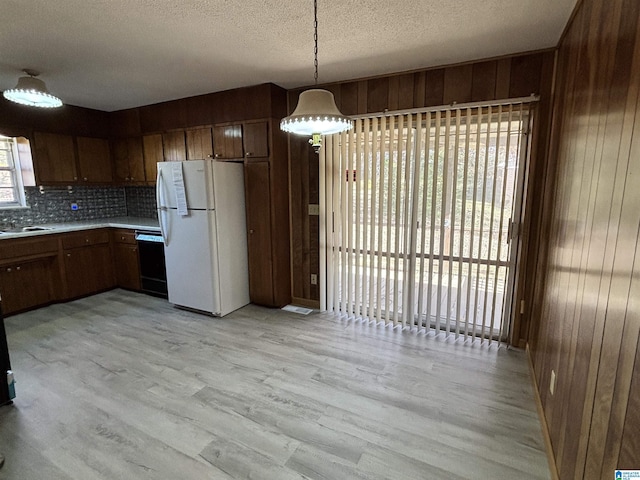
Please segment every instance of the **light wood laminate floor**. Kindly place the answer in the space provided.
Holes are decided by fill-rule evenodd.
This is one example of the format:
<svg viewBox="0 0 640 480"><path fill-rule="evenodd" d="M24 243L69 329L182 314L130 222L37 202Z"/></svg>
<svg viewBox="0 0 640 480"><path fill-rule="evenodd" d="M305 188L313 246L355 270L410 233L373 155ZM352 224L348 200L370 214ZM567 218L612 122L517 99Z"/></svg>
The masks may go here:
<svg viewBox="0 0 640 480"><path fill-rule="evenodd" d="M344 320L327 314L300 315L250 305L220 320L177 309L162 299L116 290L66 304L57 305L5 319L18 396L14 405L0 408L0 450L7 458L0 479L278 479L548 479L549 473L526 358L524 352L457 344L436 337Z"/></svg>

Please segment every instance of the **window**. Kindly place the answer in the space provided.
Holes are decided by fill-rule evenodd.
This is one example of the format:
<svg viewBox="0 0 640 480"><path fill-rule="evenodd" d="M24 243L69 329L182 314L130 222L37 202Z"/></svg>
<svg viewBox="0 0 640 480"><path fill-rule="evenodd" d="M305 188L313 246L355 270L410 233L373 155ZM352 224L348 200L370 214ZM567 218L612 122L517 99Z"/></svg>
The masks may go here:
<svg viewBox="0 0 640 480"><path fill-rule="evenodd" d="M0 208L24 207L26 205L25 200L18 150L18 142L13 138L0 136Z"/></svg>

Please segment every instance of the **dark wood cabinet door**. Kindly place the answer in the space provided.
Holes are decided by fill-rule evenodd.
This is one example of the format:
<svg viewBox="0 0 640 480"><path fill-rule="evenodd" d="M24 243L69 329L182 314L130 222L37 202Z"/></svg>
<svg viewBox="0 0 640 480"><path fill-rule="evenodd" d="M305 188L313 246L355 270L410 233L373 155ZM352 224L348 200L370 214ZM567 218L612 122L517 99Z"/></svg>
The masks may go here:
<svg viewBox="0 0 640 480"><path fill-rule="evenodd" d="M114 181L121 184L128 182L130 180L129 163L129 159L127 143L127 139L114 139L112 142L111 149L113 161Z"/></svg>
<svg viewBox="0 0 640 480"><path fill-rule="evenodd" d="M69 135L62 135L38 132L35 132L34 138L35 142L35 157L36 177L37 183L41 184L58 183L74 183L78 179L76 163L76 158L73 137Z"/></svg>
<svg viewBox="0 0 640 480"><path fill-rule="evenodd" d="M0 267L0 293L2 297L2 303L3 313L7 315L14 313L49 304L55 299L52 285L54 257L44 257Z"/></svg>
<svg viewBox="0 0 640 480"><path fill-rule="evenodd" d="M217 159L243 159L242 125L226 125L224 126L214 126L213 130L214 156Z"/></svg>
<svg viewBox="0 0 640 480"><path fill-rule="evenodd" d="M164 161L185 161L187 157L186 156L185 131L175 131L162 134L163 147L164 151Z"/></svg>
<svg viewBox="0 0 640 480"><path fill-rule="evenodd" d="M117 286L123 288L134 290L140 290L140 275L138 255L138 249L136 245L131 245L117 242L114 246L114 266Z"/></svg>
<svg viewBox="0 0 640 480"><path fill-rule="evenodd" d="M262 122L248 123L243 124L243 141L245 158L250 161L255 159L256 160L264 161L268 159L269 155L268 121L260 121Z"/></svg>
<svg viewBox="0 0 640 480"><path fill-rule="evenodd" d="M157 134L143 136L143 151L145 176L147 183L155 183L157 174L157 163L164 161L163 145L162 136L163 135Z"/></svg>
<svg viewBox="0 0 640 480"><path fill-rule="evenodd" d="M139 137L126 138L126 145L128 162L129 176L129 181L133 183L144 183L146 179L145 174L145 169L143 151L142 139ZM151 180L155 181L155 177Z"/></svg>
<svg viewBox="0 0 640 480"><path fill-rule="evenodd" d="M211 128L208 127L204 128L200 128L186 131L187 160L192 160L212 158L213 156L213 151L212 132Z"/></svg>
<svg viewBox="0 0 640 480"><path fill-rule="evenodd" d="M95 183L111 183L113 179L112 167L109 147L109 143L106 139L90 137L77 137L78 158L80 178L82 182Z"/></svg>
<svg viewBox="0 0 640 480"><path fill-rule="evenodd" d="M65 274L68 288L67 295L68 298L74 298L99 292L111 288L115 285L110 245L106 243L86 247L76 248L64 251L64 258Z"/></svg>
<svg viewBox="0 0 640 480"><path fill-rule="evenodd" d="M253 303L269 306L274 306L271 217L270 211L271 199L269 184L269 163L265 162L245 163L245 187L247 222L250 298Z"/></svg>

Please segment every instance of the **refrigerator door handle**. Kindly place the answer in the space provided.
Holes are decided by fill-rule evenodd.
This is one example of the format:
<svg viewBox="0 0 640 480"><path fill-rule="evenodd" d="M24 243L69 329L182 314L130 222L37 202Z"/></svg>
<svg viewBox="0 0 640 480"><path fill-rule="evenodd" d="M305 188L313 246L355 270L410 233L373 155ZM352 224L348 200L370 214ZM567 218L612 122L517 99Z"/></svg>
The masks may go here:
<svg viewBox="0 0 640 480"><path fill-rule="evenodd" d="M162 172L161 168L157 168L156 187L156 198L158 210L159 209L165 206L163 204L162 206L161 197L161 190Z"/></svg>
<svg viewBox="0 0 640 480"><path fill-rule="evenodd" d="M157 171L156 188L156 196L158 207L158 218L160 230L164 244L168 246L168 238L165 232L164 221L164 214L167 210L166 206L161 204L162 183L163 181L162 171L159 167Z"/></svg>

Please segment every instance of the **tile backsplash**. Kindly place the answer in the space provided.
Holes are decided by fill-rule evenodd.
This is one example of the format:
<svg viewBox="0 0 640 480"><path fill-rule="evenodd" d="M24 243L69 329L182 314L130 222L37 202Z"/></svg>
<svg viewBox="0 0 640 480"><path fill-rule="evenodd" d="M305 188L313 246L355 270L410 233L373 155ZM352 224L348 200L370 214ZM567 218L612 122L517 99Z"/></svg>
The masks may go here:
<svg viewBox="0 0 640 480"><path fill-rule="evenodd" d="M151 186L129 186L125 188L125 193L127 204L127 214L134 217L153 218L157 219L156 201L155 194L155 187Z"/></svg>
<svg viewBox="0 0 640 480"><path fill-rule="evenodd" d="M153 187L97 187L74 186L69 190L65 187L44 187L43 193L36 187L25 187L25 192L27 204L30 208L24 209L0 209L0 225L10 225L21 226L78 221L128 216L151 218L157 218L155 202L155 191ZM77 210L72 210L72 203L77 204Z"/></svg>

